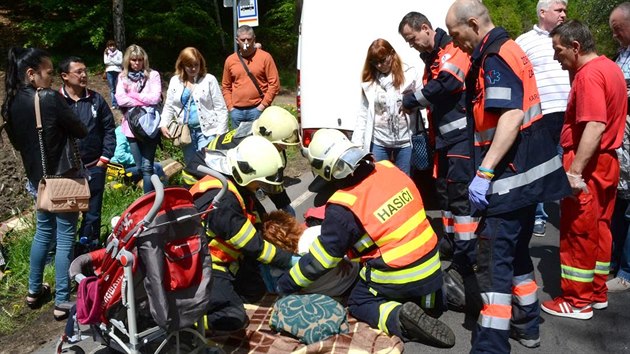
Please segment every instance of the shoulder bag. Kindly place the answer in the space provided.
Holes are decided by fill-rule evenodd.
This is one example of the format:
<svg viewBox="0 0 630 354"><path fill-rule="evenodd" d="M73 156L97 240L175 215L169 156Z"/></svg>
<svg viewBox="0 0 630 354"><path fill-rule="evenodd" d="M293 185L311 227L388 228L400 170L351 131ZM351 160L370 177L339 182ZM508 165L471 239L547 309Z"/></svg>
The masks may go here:
<svg viewBox="0 0 630 354"><path fill-rule="evenodd" d="M422 171L431 169L433 164L433 150L430 143L428 133L423 121L422 115L419 113L416 122L416 133L411 138L412 145L411 162L412 167L417 170ZM419 130L421 126L423 130Z"/></svg>
<svg viewBox="0 0 630 354"><path fill-rule="evenodd" d="M130 129L134 135L135 138L142 142L151 141L155 141L160 139L159 129L160 117L160 104L149 106L136 106L125 109L124 116L128 123ZM146 82L144 82L141 87L139 92L142 92L145 86Z"/></svg>
<svg viewBox="0 0 630 354"><path fill-rule="evenodd" d="M182 107L178 113L175 118L170 121L167 127L169 134L174 140L173 141L174 146L186 146L192 142L190 131L187 123L187 119L185 118L183 123L180 124L177 120L181 114L184 110L187 105L190 112L190 106L191 104L194 87L186 103Z"/></svg>
<svg viewBox="0 0 630 354"><path fill-rule="evenodd" d="M256 79L250 71L248 67L244 61L239 51L237 49L237 55L249 78L250 78L257 90L261 99L264 98L264 94L261 89Z"/></svg>
<svg viewBox="0 0 630 354"><path fill-rule="evenodd" d="M88 182L85 177L72 178L74 177L54 176L48 175L46 153L43 141L43 129L41 119L41 113L39 99L39 93L35 92L34 102L38 137L40 148L43 171L44 175L40 181L38 187L36 206L37 210L58 213L86 211L89 209L90 192ZM68 143L73 151L73 158L76 166L81 166L76 139L69 137Z"/></svg>

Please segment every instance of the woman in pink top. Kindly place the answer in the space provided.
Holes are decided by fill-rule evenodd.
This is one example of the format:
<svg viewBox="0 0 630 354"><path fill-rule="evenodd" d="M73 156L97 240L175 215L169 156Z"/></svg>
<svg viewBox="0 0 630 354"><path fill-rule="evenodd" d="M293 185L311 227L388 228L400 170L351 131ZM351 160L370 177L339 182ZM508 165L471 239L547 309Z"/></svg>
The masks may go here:
<svg viewBox="0 0 630 354"><path fill-rule="evenodd" d="M142 47L132 44L126 50L123 57L123 70L119 77L115 94L118 105L124 113L131 107L141 106L150 109L155 109L157 115L159 113L155 106L160 103L162 91L160 75L157 71L150 69L148 55ZM156 149L159 142L159 133L156 139L141 141L135 138L129 127L127 120L123 116L122 125L122 130L129 142L131 151L136 165L142 173L143 179L143 189L146 194L154 189L149 177L155 172L153 168ZM159 120L159 116L155 117Z"/></svg>

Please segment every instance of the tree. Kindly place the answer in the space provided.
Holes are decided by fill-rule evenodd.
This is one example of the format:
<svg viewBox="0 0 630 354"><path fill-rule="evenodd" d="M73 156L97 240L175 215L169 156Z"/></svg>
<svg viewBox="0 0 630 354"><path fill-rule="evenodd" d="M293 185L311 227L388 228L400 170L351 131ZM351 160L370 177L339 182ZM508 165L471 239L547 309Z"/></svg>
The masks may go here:
<svg viewBox="0 0 630 354"><path fill-rule="evenodd" d="M112 5L113 24L114 38L118 48L126 48L125 33L124 12L123 8L124 0L113 0Z"/></svg>

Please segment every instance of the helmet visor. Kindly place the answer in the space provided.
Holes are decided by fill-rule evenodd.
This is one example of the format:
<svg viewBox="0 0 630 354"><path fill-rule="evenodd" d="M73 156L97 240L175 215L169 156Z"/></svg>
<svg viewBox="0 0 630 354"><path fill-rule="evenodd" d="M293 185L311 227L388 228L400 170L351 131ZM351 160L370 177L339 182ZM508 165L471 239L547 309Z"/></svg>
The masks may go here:
<svg viewBox="0 0 630 354"><path fill-rule="evenodd" d="M269 195L272 194L277 194L281 193L284 189L284 187L282 184L278 185L267 183L262 181L258 181L258 185L260 189L264 192Z"/></svg>
<svg viewBox="0 0 630 354"><path fill-rule="evenodd" d="M356 168L359 161L365 157L368 153L364 152L361 148L356 147L352 147L344 152L336 162L333 168L332 172L332 176L336 179L342 179L346 177L352 173Z"/></svg>

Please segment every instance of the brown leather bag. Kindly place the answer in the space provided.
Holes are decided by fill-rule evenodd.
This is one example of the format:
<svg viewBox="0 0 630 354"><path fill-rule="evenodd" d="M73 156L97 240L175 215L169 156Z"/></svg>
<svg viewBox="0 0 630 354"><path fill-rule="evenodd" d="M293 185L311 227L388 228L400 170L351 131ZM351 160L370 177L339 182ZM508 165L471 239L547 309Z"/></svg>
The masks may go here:
<svg viewBox="0 0 630 354"><path fill-rule="evenodd" d="M46 157L42 134L43 132L38 91L35 94L35 108L38 137L42 159L42 164L44 176L39 183L36 204L37 210L45 211L57 213L87 211L89 207L90 192L88 182L85 177L78 177L50 176L47 174ZM71 144L74 154L75 163L80 167L81 163L78 154L78 150L75 138L69 138L68 144Z"/></svg>

